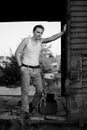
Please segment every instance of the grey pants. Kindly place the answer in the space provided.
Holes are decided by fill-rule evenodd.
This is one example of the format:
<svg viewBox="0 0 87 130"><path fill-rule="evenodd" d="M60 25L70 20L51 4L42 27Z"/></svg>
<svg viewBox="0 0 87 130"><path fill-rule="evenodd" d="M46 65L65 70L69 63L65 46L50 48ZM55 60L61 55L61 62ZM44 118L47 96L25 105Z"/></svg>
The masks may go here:
<svg viewBox="0 0 87 130"><path fill-rule="evenodd" d="M39 103L41 95L43 91L42 80L41 75L40 71L41 72L39 68L36 68L32 69L34 68L24 67L24 65L21 69L21 94L22 108L23 111L29 112L29 103L28 99L29 87L31 79L32 78L33 79L33 83L36 90L36 92L34 96L32 101L35 106Z"/></svg>

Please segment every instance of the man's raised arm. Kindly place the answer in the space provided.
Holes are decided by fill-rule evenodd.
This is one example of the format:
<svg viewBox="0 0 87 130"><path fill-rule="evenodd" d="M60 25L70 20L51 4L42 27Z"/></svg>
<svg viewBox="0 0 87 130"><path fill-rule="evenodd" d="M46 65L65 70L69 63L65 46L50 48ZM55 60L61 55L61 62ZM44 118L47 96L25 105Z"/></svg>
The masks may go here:
<svg viewBox="0 0 87 130"><path fill-rule="evenodd" d="M47 38L43 38L42 41L42 43L48 43L58 39L59 38L66 32L66 24L65 24L62 32L56 34L52 36Z"/></svg>

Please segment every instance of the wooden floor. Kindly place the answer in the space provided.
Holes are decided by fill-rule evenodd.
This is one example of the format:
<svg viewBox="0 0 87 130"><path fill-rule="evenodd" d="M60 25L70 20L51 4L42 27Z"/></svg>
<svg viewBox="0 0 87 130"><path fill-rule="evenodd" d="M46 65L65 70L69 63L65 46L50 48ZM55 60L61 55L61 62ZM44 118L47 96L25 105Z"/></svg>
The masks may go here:
<svg viewBox="0 0 87 130"><path fill-rule="evenodd" d="M11 95L13 96L10 95L6 96L8 95L3 95L1 96L0 97L0 120L6 120L19 119L19 118L15 113L19 110L21 106L20 102L21 100L21 96L16 95L18 96L15 96ZM38 116L37 114L37 117L32 117L31 115L31 120L33 121L37 121L35 122L40 121L40 122L43 121L48 121L49 123L49 119L51 121L56 121L54 122L59 121L65 121L66 119L66 115L65 117L66 114L64 110L62 109L64 108L60 108L60 111L58 108L58 113L57 113L54 115L45 115L43 118ZM33 100L32 99L32 96L29 96L29 101Z"/></svg>
<svg viewBox="0 0 87 130"><path fill-rule="evenodd" d="M16 124L19 126L17 127L21 127L19 125L21 121L22 120L21 117L15 114L20 108L21 107L20 103L21 99L21 96L15 96L11 95L13 96L9 95L11 96L7 95L9 96L2 95L4 96L0 96L0 123L4 125L1 126L5 127L7 123L6 122L11 122L11 127L12 127L16 128L14 130L17 130L15 123ZM74 117L75 117L73 121L72 118L73 120L72 116L70 121L67 117L67 114L60 102L59 101L58 107L59 105L58 110L58 112L54 115L46 115L42 117L38 116L40 115L35 116L31 116L29 120L27 120L27 123L29 124L28 127L29 130L29 126L35 125L39 124L40 126L40 124L44 126L53 125L51 124L56 125L60 124L63 125L70 125L71 123L72 127L75 123L76 125L78 120L76 120L76 113ZM81 122L81 126L84 126L84 121L83 123L81 119L80 124ZM30 96L29 99L30 102L32 100L32 96ZM3 123L3 122L5 122L5 126ZM9 129L10 130L12 130L12 129L13 128ZM3 128L0 129L3 130Z"/></svg>
<svg viewBox="0 0 87 130"><path fill-rule="evenodd" d="M21 107L20 100L21 102L21 96L16 95L18 96L13 95L15 96L11 95L13 96L10 95L6 96L8 95L3 95L1 96L0 94L0 120L7 120L5 121L12 120L18 120L21 118L15 114ZM51 122L58 123L66 123L67 121L67 117L68 117L65 109L64 109L62 104L61 103L60 99L59 98L58 105L58 110L56 114L52 115L46 115L43 117L41 117L37 115L37 117L31 116L31 121L35 123L36 122L44 122L42 123L46 122L51 123ZM79 116L80 116L78 112L77 116L76 118L76 113L72 113L75 115L70 115L71 118L69 119L75 121L77 118L77 121ZM32 96L29 96L29 100L31 103L32 99ZM86 118L87 120L87 117Z"/></svg>

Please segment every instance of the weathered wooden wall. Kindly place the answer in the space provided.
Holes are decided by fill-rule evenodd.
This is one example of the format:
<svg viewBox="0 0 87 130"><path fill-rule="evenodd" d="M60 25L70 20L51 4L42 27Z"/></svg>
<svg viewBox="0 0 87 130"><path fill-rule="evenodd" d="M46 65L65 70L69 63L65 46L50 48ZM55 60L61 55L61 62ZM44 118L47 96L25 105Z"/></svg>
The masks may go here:
<svg viewBox="0 0 87 130"><path fill-rule="evenodd" d="M67 58L68 58L67 62L68 70L68 74L67 79L71 80L70 81L68 85L66 85L66 89L69 95L69 104L68 108L69 108L71 114L74 113L75 117L77 112L79 116L81 115L84 119L85 115L87 117L87 97L87 0L68 0L67 3L67 17L68 15L67 21L68 25L67 36Z"/></svg>

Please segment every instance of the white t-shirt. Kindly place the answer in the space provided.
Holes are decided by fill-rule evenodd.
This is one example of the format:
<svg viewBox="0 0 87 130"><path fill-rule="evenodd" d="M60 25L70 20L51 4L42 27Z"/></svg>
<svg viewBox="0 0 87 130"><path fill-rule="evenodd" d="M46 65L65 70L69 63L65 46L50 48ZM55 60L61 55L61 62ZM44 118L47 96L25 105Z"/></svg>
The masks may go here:
<svg viewBox="0 0 87 130"><path fill-rule="evenodd" d="M28 43L25 49L24 50L23 58L22 63L28 65L35 66L39 65L39 57L41 50L42 45L40 44L42 44L39 40L39 42L34 44L32 41L31 37L29 37Z"/></svg>

